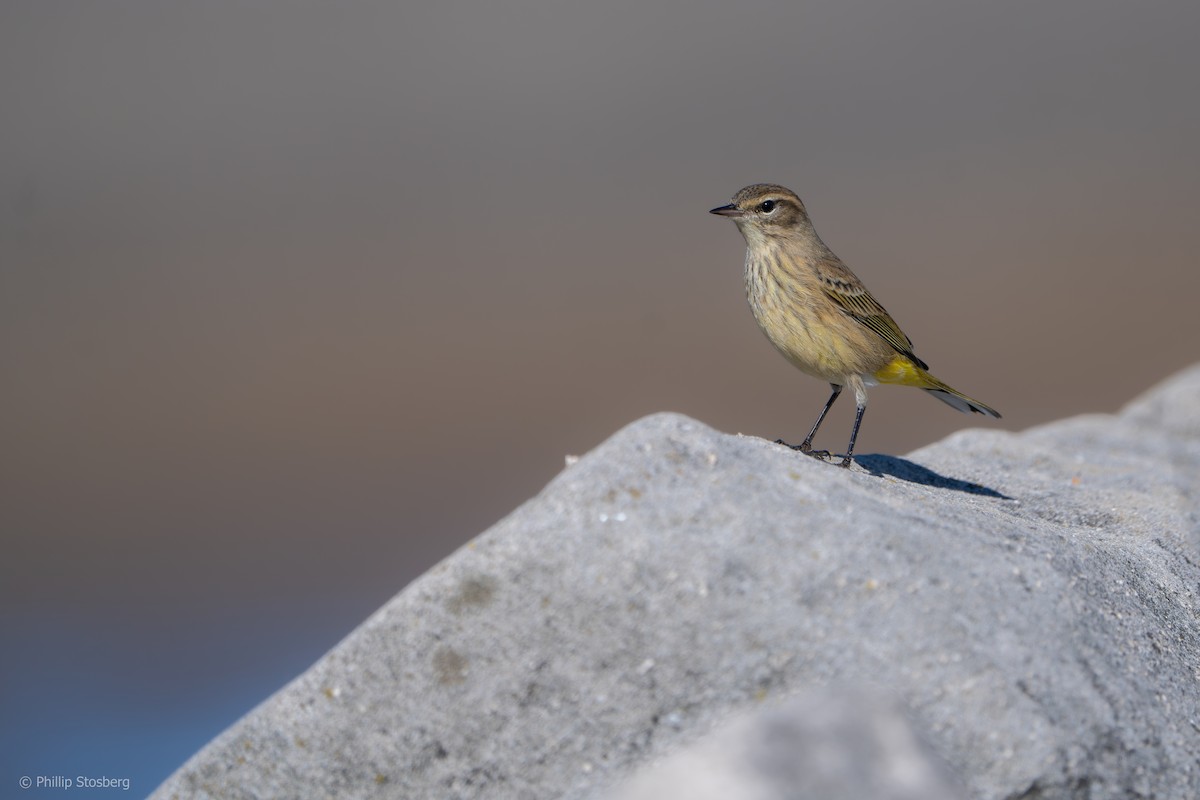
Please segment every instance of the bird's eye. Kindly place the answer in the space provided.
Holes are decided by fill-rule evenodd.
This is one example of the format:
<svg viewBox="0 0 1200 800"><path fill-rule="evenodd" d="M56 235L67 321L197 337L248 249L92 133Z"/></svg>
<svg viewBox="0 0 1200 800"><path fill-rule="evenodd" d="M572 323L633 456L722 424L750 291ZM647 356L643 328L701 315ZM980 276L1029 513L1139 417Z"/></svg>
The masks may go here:
<svg viewBox="0 0 1200 800"><path fill-rule="evenodd" d="M759 206L760 211L766 214L772 213L776 207L776 201L772 200L764 200Z"/></svg>

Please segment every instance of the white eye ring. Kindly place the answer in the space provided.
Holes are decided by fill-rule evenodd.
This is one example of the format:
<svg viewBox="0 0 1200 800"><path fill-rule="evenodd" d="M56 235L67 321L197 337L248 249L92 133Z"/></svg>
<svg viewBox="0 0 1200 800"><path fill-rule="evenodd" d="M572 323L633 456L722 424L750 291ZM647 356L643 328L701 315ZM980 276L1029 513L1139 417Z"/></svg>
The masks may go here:
<svg viewBox="0 0 1200 800"><path fill-rule="evenodd" d="M772 199L768 199L759 204L758 209L761 213L768 214L772 214L778 208L778 203Z"/></svg>

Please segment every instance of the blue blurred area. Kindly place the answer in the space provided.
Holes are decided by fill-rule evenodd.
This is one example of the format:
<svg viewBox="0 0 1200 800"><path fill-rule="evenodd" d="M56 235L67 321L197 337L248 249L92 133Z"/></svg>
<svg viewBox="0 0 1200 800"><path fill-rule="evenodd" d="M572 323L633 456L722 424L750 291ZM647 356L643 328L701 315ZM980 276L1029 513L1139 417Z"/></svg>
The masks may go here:
<svg viewBox="0 0 1200 800"><path fill-rule="evenodd" d="M129 796L144 796L219 733L305 669L348 632L328 607L264 613L262 608L229 620L217 630L139 630L136 618L96 617L92 609L69 615L5 613L0 624L6 646L0 698L0 779L5 797L13 796L21 776L130 778ZM62 788L36 786L20 796L61 795ZM87 791L123 792L119 787ZM213 642L221 642L221 652L213 651Z"/></svg>

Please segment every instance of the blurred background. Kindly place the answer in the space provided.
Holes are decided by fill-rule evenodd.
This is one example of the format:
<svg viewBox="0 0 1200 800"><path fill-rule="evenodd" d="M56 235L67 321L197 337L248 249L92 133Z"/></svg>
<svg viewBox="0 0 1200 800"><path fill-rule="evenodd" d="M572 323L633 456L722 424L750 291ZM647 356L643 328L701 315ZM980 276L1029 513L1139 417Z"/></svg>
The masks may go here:
<svg viewBox="0 0 1200 800"><path fill-rule="evenodd" d="M916 391L875 390L857 450L900 454L974 423L1016 430L1082 412L1108 412L1199 357L1198 289L1200 5L1193 2L714 2L160 3L7 1L0 5L0 580L2 632L0 786L27 775L130 777L143 796L212 737L305 668L420 573L534 494L564 466L630 421L659 410L680 411L724 431L799 440L826 398L828 387L791 369L758 333L742 294L743 241L732 224L706 214L748 182L779 181L802 194L825 241L870 285L942 379L1004 412L999 424L960 415ZM834 409L818 444L844 448L854 404Z"/></svg>

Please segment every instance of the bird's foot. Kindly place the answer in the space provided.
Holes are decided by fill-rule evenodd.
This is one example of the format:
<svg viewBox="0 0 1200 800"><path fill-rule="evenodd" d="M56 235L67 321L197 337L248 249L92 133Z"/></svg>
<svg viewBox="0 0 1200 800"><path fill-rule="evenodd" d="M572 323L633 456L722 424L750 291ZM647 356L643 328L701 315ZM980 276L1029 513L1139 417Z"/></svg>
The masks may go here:
<svg viewBox="0 0 1200 800"><path fill-rule="evenodd" d="M777 443L785 446L793 450L798 451L820 460L830 460L834 455L826 450L816 450L812 449L811 443L806 441L798 445L794 445L787 442L780 438L774 441Z"/></svg>

